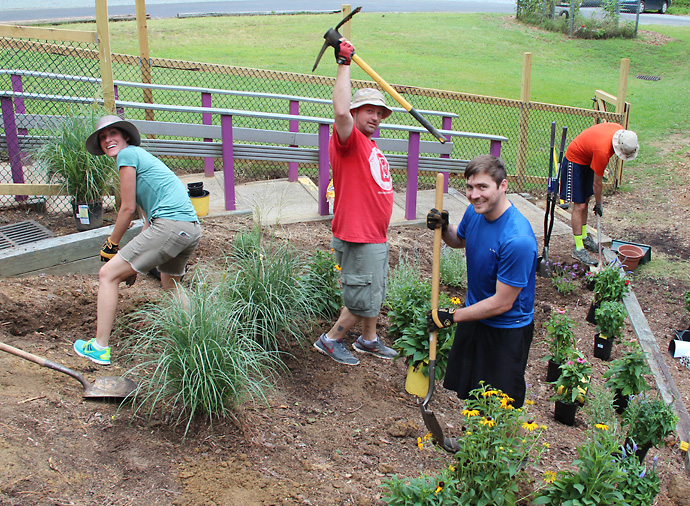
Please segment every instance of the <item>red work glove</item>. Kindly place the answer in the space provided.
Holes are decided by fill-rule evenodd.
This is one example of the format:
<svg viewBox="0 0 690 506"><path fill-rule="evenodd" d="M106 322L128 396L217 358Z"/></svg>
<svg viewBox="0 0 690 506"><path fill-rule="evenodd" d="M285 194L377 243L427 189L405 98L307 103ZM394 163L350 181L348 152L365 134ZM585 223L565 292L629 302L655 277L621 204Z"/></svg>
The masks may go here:
<svg viewBox="0 0 690 506"><path fill-rule="evenodd" d="M350 65L352 57L355 52L355 50L351 43L345 39L339 40L337 45L334 45L335 56L336 62L340 65Z"/></svg>

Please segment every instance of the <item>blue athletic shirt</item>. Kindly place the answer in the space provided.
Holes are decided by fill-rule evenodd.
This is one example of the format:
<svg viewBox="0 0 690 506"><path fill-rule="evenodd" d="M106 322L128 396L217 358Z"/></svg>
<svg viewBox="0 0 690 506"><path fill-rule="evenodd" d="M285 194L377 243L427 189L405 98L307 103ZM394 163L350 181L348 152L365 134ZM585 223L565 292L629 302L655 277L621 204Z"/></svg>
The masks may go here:
<svg viewBox="0 0 690 506"><path fill-rule="evenodd" d="M149 222L155 218L163 218L178 221L194 222L198 221L196 211L182 182L163 162L143 149L137 146L130 145L118 152L117 159L118 171L121 166L133 166L136 171L136 202L143 210Z"/></svg>
<svg viewBox="0 0 690 506"><path fill-rule="evenodd" d="M520 328L532 322L534 311L534 299L537 261L537 241L529 222L512 204L496 221L489 221L482 215L477 214L471 204L467 209L457 231L458 238L465 239L467 265L468 287L466 301L467 307L496 294L496 279L507 285L522 288L512 308L505 313L481 321L489 326L499 328Z"/></svg>

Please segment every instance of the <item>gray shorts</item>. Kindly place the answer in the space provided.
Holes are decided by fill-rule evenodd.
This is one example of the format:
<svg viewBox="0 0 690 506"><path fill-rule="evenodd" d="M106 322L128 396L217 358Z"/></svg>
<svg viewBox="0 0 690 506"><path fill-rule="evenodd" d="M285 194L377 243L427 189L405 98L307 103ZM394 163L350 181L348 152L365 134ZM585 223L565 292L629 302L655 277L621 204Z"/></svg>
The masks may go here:
<svg viewBox="0 0 690 506"><path fill-rule="evenodd" d="M340 266L344 305L354 314L364 317L377 317L386 295L388 268L389 247L387 243L373 244L346 242L334 237L331 242L331 246L334 250L336 259Z"/></svg>
<svg viewBox="0 0 690 506"><path fill-rule="evenodd" d="M185 266L198 244L201 236L201 225L197 222L187 222L155 218L149 226L124 246L119 252L120 256L131 265L133 269L139 273L145 274L155 267L162 273L174 276L182 276L185 271Z"/></svg>

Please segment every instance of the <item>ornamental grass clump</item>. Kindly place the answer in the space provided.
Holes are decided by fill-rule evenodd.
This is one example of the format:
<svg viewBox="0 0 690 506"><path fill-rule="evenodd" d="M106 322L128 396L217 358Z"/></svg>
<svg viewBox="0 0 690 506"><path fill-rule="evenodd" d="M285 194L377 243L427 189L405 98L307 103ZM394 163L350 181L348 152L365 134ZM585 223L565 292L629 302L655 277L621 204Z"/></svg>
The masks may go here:
<svg viewBox="0 0 690 506"><path fill-rule="evenodd" d="M467 267L464 252L460 249L451 248L443 245L441 252L440 275L440 283L460 289L467 289Z"/></svg>
<svg viewBox="0 0 690 506"><path fill-rule="evenodd" d="M330 318L337 315L342 305L342 290L340 284L340 268L332 251L318 250L308 259L302 273L298 278L298 282L311 297L313 308L316 314L324 318Z"/></svg>
<svg viewBox="0 0 690 506"><path fill-rule="evenodd" d="M575 336L573 329L576 324L574 320L568 316L567 310L556 309L544 324L549 339L548 343L549 353L544 360L550 360L561 365L572 352L576 345Z"/></svg>
<svg viewBox="0 0 690 506"><path fill-rule="evenodd" d="M140 385L133 399L135 408L133 414L143 413L150 419L157 415L173 425L185 424L185 436L189 430L192 422L198 416L206 416L211 424L217 418L238 416L237 409L247 401L266 401L266 394L273 386L279 374L286 371L279 353L264 349L258 342L246 338L239 332L231 315L226 312L222 295L222 285L217 282L217 274L196 272L189 290L184 289L182 297L166 294L158 303L149 305L132 314L131 318L137 322L127 343L131 360L139 363L126 374L135 376Z"/></svg>
<svg viewBox="0 0 690 506"><path fill-rule="evenodd" d="M305 332L318 313L312 300L325 295L314 293L314 285L298 283L298 275L303 269L303 263L297 252L288 243L281 243L273 237L263 238L260 228L256 227L248 232L238 233L233 243L233 249L220 287L223 307L235 332L255 341L268 350L279 350L281 345L304 344L306 340Z"/></svg>

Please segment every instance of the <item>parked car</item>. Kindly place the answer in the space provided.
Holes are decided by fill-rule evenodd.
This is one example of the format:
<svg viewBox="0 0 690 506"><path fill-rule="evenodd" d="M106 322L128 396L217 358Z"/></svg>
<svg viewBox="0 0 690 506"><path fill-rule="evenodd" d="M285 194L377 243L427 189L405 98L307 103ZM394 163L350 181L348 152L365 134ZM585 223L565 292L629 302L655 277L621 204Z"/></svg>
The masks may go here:
<svg viewBox="0 0 690 506"><path fill-rule="evenodd" d="M639 3L639 13L648 12L658 12L664 15L672 2L669 0L620 0L620 10L627 12L637 12Z"/></svg>

